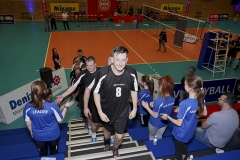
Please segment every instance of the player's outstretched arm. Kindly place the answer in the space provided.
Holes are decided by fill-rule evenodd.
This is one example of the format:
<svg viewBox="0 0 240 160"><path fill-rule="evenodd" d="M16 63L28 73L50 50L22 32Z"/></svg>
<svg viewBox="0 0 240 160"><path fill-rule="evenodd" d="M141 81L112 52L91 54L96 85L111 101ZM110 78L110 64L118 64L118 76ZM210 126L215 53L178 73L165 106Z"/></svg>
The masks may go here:
<svg viewBox="0 0 240 160"><path fill-rule="evenodd" d="M64 98L68 95L72 93L76 88L77 86L72 85L72 86L67 89L68 90L61 95L56 97L58 98L55 100L55 103L59 105L63 99Z"/></svg>

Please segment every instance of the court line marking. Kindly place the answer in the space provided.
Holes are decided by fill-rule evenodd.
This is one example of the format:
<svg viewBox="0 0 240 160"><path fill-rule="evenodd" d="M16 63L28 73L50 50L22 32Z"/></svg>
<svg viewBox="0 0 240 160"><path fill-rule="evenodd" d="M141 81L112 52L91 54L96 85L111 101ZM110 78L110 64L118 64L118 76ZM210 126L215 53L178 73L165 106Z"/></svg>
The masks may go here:
<svg viewBox="0 0 240 160"><path fill-rule="evenodd" d="M44 66L43 66L44 68L46 63L48 52L49 46L51 38L51 36L52 32L51 32L49 37L47 49L45 57Z"/></svg>
<svg viewBox="0 0 240 160"><path fill-rule="evenodd" d="M191 60L181 54L170 47L166 45L166 47L178 54L186 59L190 61ZM141 31L150 37L157 41L159 41L144 31L142 29Z"/></svg>
<svg viewBox="0 0 240 160"><path fill-rule="evenodd" d="M129 48L133 50L134 53L138 56L139 56L139 58L143 60L145 63L146 64L152 69L155 73L161 75L151 66L150 65L150 64L141 57L126 41L124 41L114 30L113 31L111 27L109 27L111 31L112 30L113 33L123 41Z"/></svg>
<svg viewBox="0 0 240 160"><path fill-rule="evenodd" d="M174 61L160 62L151 62L148 64L153 64L166 63L177 63L186 62L197 61L199 60L184 60L182 61ZM146 63L135 63L133 64L127 64L130 65L141 65Z"/></svg>
<svg viewBox="0 0 240 160"><path fill-rule="evenodd" d="M113 28L109 27L111 31L125 43L131 50L133 50L134 53L138 55L136 56L140 56L138 57L143 60L147 65L149 63L143 59L130 45L124 40L113 30L111 29Z"/></svg>

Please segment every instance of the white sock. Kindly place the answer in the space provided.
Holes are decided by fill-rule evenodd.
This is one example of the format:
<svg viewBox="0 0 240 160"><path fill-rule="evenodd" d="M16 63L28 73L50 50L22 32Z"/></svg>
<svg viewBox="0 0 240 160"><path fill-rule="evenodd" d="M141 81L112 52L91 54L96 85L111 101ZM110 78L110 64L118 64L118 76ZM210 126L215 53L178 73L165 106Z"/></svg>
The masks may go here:
<svg viewBox="0 0 240 160"><path fill-rule="evenodd" d="M91 126L88 126L88 129L91 130Z"/></svg>
<svg viewBox="0 0 240 160"><path fill-rule="evenodd" d="M96 138L96 132L94 133L92 133L92 138Z"/></svg>

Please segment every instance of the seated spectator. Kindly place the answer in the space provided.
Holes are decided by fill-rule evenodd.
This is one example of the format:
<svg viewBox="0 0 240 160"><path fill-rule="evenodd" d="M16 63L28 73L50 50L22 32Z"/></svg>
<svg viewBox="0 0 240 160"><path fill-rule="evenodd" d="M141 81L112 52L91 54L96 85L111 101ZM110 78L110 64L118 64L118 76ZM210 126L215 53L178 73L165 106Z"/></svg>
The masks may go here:
<svg viewBox="0 0 240 160"><path fill-rule="evenodd" d="M117 12L118 14L122 14L122 8L120 4L117 6Z"/></svg>
<svg viewBox="0 0 240 160"><path fill-rule="evenodd" d="M226 92L219 98L218 99L218 104L221 108L221 111L212 113L207 119L206 121L202 122L202 126L197 128L195 132L195 138L196 138L202 142L209 146L215 146L213 147L223 148L229 141L238 127L239 125L239 118L237 113L233 108L237 100L234 94L227 92Z"/></svg>

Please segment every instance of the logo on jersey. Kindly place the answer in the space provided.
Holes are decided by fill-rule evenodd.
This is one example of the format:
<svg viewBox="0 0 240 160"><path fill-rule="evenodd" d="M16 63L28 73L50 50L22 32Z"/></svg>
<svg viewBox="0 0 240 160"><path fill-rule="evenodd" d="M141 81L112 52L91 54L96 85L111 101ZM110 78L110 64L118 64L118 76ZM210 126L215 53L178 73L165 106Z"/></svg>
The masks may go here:
<svg viewBox="0 0 240 160"><path fill-rule="evenodd" d="M109 0L99 0L98 2L98 6L100 7L98 7L100 11L108 11L109 10L111 5L111 1Z"/></svg>
<svg viewBox="0 0 240 160"><path fill-rule="evenodd" d="M58 77L56 74L53 79L54 86L58 86L59 82L60 84L60 79L61 79L58 74Z"/></svg>

